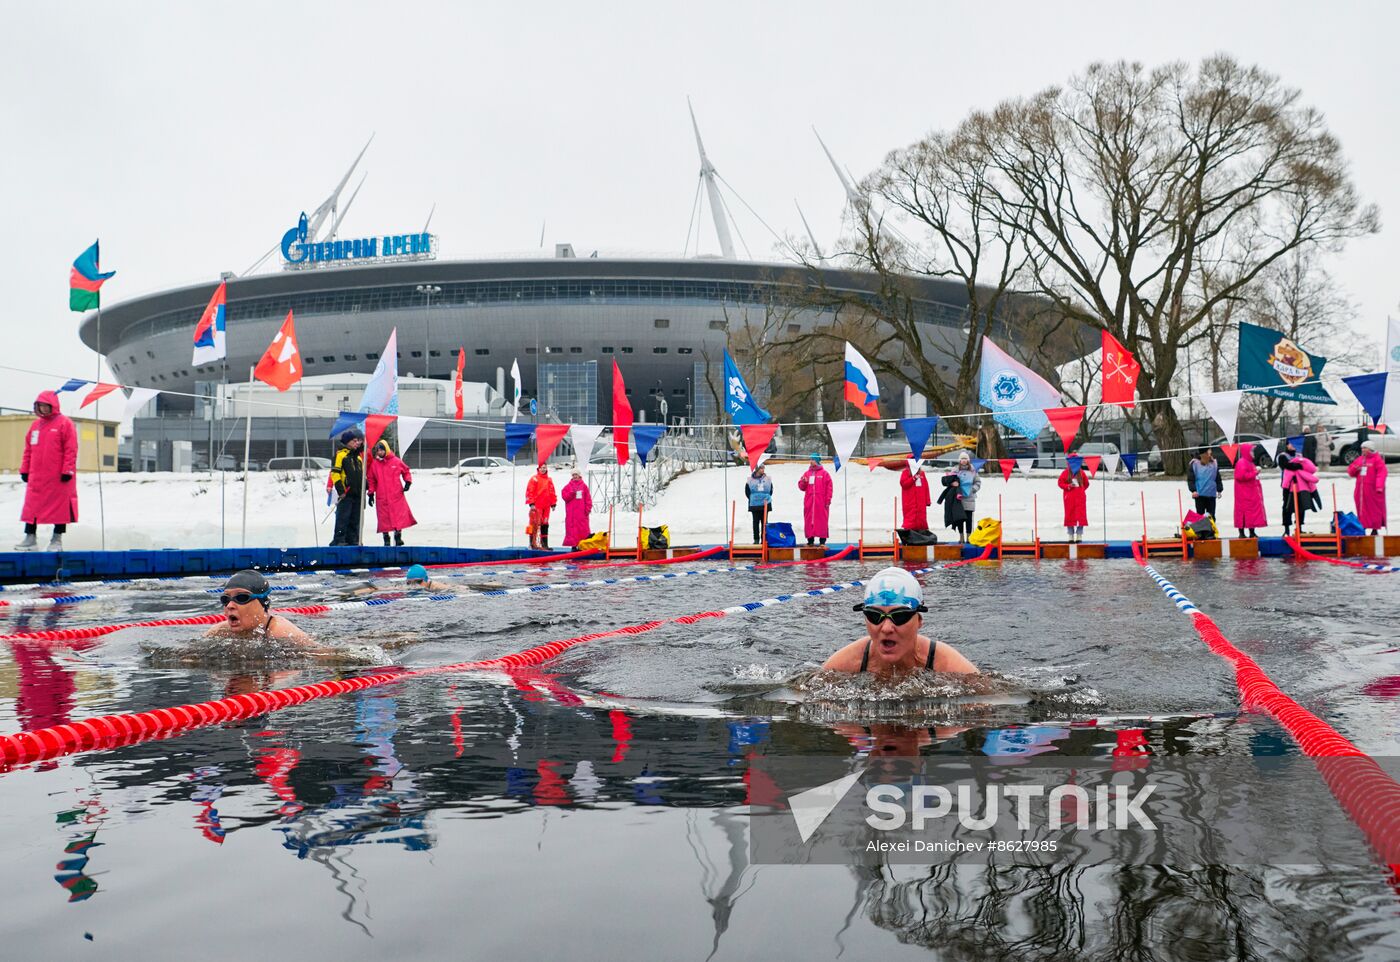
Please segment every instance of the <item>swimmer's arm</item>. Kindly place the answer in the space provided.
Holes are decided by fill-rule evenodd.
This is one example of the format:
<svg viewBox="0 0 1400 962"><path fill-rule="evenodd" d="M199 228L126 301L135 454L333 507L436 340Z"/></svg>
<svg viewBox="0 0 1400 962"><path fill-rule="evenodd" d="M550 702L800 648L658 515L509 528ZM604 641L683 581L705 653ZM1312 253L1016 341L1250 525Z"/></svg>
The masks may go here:
<svg viewBox="0 0 1400 962"><path fill-rule="evenodd" d="M321 646L315 645L307 634L284 617L278 616L277 621L270 634L275 639L288 641L308 647L320 650Z"/></svg>
<svg viewBox="0 0 1400 962"><path fill-rule="evenodd" d="M953 646L945 642L940 642L935 657L934 671L953 673L967 673L972 674L979 673L979 669Z"/></svg>
<svg viewBox="0 0 1400 962"><path fill-rule="evenodd" d="M855 673L859 670L861 656L866 639L859 639L836 651L822 666L822 670Z"/></svg>

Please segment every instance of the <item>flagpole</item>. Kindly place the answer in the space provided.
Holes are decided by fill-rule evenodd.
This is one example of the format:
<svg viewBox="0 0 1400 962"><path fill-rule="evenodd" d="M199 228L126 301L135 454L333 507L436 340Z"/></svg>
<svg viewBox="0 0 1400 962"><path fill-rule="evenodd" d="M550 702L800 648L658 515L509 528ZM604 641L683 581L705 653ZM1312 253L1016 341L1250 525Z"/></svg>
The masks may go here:
<svg viewBox="0 0 1400 962"><path fill-rule="evenodd" d="M309 437L306 413L304 406L304 393L300 376L297 381L298 391L298 404L303 430L303 475L307 481L308 493L310 505L313 540L314 545L319 549L319 529L316 519L316 507L315 488L310 482L311 474L308 462L310 455Z"/></svg>
<svg viewBox="0 0 1400 962"><path fill-rule="evenodd" d="M515 545L516 503L516 468L515 459L511 458L512 470L512 476L510 496L511 508L511 520L510 524L511 544L512 549Z"/></svg>
<svg viewBox="0 0 1400 962"><path fill-rule="evenodd" d="M99 496L99 515L101 546L102 550L106 551L105 532L105 501L103 492L102 471L103 462L102 449L102 428L100 416L100 400L94 404L94 418L97 422L96 440L97 454L96 460ZM97 366L96 383L100 384L102 375L101 306L99 293L97 309Z"/></svg>
<svg viewBox="0 0 1400 962"><path fill-rule="evenodd" d="M252 395L255 367L250 366L249 385L249 394L246 400L245 421L245 439L243 477L244 486L243 491L241 535L242 547L247 548L247 518L249 475L249 465L251 434L252 406Z"/></svg>

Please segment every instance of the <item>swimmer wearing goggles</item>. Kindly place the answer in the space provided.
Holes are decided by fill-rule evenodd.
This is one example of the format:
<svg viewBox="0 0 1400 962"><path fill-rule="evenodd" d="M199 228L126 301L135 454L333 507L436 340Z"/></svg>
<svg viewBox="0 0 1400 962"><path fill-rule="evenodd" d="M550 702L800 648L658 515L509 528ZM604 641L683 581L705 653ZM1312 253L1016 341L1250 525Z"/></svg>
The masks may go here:
<svg viewBox="0 0 1400 962"><path fill-rule="evenodd" d="M891 567L881 571L867 582L865 598L853 608L864 613L867 637L848 644L832 655L822 666L824 670L854 673L890 674L919 668L947 673L978 673L978 668L948 643L938 644L919 633L927 607L923 603L921 585L907 570Z"/></svg>
<svg viewBox="0 0 1400 962"><path fill-rule="evenodd" d="M244 637L269 638L300 643L310 643L310 638L286 618L269 612L270 583L260 574L252 570L243 570L231 576L222 589L218 602L226 619L206 633L206 637Z"/></svg>

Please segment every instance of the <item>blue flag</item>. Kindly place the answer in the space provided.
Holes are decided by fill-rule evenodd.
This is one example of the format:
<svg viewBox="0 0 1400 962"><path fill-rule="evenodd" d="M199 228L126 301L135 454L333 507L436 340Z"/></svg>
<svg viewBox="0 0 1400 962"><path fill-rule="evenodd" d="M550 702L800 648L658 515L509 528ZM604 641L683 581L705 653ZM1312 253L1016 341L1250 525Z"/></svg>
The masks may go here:
<svg viewBox="0 0 1400 962"><path fill-rule="evenodd" d="M1067 466L1071 475L1077 475L1082 470L1083 464L1083 457L1076 455L1067 456Z"/></svg>
<svg viewBox="0 0 1400 962"><path fill-rule="evenodd" d="M1126 471L1130 476L1134 474L1135 469L1139 456L1135 453L1123 453L1121 456L1121 461Z"/></svg>
<svg viewBox="0 0 1400 962"><path fill-rule="evenodd" d="M70 391L76 391L85 386L93 382L83 379L74 378L66 381L63 385L56 389L57 394Z"/></svg>
<svg viewBox="0 0 1400 962"><path fill-rule="evenodd" d="M1388 376L1386 372L1344 377L1341 379L1351 391L1373 422L1377 423L1381 421Z"/></svg>
<svg viewBox="0 0 1400 962"><path fill-rule="evenodd" d="M974 471L975 472L980 473L987 459L977 458L972 458L970 462Z"/></svg>
<svg viewBox="0 0 1400 962"><path fill-rule="evenodd" d="M725 385L726 409L735 425L764 424L771 420L771 414L763 409L755 402L734 361L726 349L723 356Z"/></svg>
<svg viewBox="0 0 1400 962"><path fill-rule="evenodd" d="M363 425L368 416L368 413L342 411L338 416L329 434L331 439L337 439L345 430L356 430L363 434Z"/></svg>
<svg viewBox="0 0 1400 962"><path fill-rule="evenodd" d="M505 423L506 453L507 459L513 460L520 448L528 442L534 433L535 425L527 423Z"/></svg>
<svg viewBox="0 0 1400 962"><path fill-rule="evenodd" d="M921 459L923 451L936 428L939 420L937 416L925 417L901 418L899 422L909 443L912 457Z"/></svg>
<svg viewBox="0 0 1400 962"><path fill-rule="evenodd" d="M1060 392L1037 374L998 347L988 337L984 337L979 379L979 402L993 412L995 420L1029 439L1035 439L1049 423L1043 409L1061 407Z"/></svg>
<svg viewBox="0 0 1400 962"><path fill-rule="evenodd" d="M1304 433L1286 438L1287 443L1292 445L1297 453L1301 454L1304 448L1305 438Z"/></svg>
<svg viewBox="0 0 1400 962"><path fill-rule="evenodd" d="M637 423L632 426L631 435L634 448L640 461L644 466L650 453L667 429L666 425L659 424Z"/></svg>

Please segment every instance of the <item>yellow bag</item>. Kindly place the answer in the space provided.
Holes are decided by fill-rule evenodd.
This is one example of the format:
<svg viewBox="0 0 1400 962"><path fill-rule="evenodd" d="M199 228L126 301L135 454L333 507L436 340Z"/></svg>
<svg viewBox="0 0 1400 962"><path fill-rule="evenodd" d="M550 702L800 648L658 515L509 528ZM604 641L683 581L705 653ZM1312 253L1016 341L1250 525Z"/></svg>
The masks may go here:
<svg viewBox="0 0 1400 962"><path fill-rule="evenodd" d="M593 534L579 542L576 546L576 550L583 551L606 551L608 547L608 536L606 532L599 532Z"/></svg>
<svg viewBox="0 0 1400 962"><path fill-rule="evenodd" d="M655 527L643 527L639 533L640 546L642 550L647 550L652 547L663 549L670 547L670 537L668 524Z"/></svg>
<svg viewBox="0 0 1400 962"><path fill-rule="evenodd" d="M1001 526L998 520L990 518L982 518L968 539L973 545L984 547L999 541L1001 534Z"/></svg>

